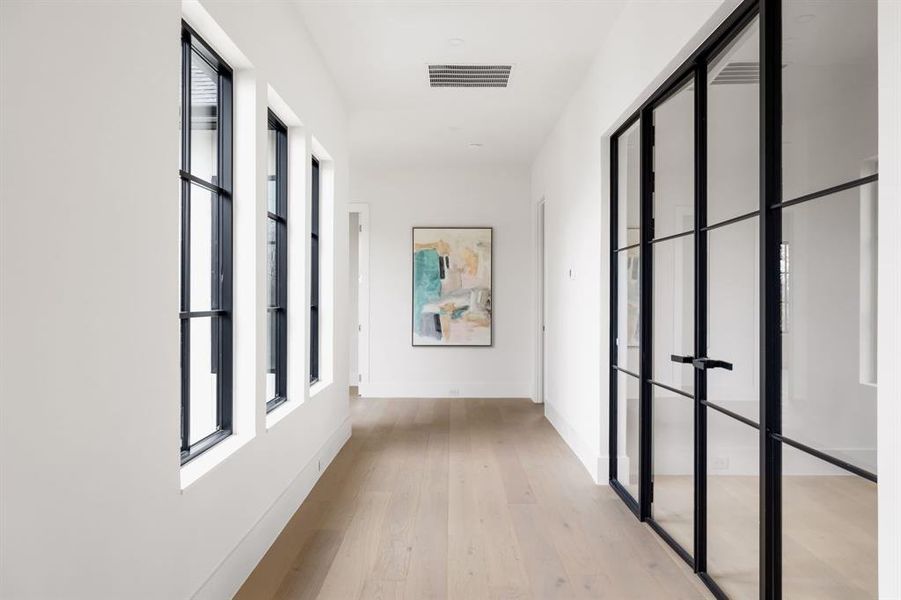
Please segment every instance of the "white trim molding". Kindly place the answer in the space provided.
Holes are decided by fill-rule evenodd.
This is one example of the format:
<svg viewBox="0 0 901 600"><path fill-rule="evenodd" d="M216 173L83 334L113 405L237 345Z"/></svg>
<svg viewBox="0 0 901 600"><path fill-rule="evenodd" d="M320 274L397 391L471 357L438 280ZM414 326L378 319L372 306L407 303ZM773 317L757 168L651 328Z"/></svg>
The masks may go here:
<svg viewBox="0 0 901 600"><path fill-rule="evenodd" d="M334 432L277 499L218 566L204 583L191 597L195 600L214 600L233 597L271 546L318 481L325 470L351 437L351 421L349 416Z"/></svg>
<svg viewBox="0 0 901 600"><path fill-rule="evenodd" d="M454 382L440 383L388 382L360 383L359 392L362 397L385 398L453 398L457 397L470 398L531 398L532 385L530 381L505 383L460 383Z"/></svg>
<svg viewBox="0 0 901 600"><path fill-rule="evenodd" d="M606 474L608 457L600 455L584 440L580 437L576 431L560 413L556 411L552 404L545 402L545 416L586 469L596 484L607 484L606 477L601 478L601 472Z"/></svg>

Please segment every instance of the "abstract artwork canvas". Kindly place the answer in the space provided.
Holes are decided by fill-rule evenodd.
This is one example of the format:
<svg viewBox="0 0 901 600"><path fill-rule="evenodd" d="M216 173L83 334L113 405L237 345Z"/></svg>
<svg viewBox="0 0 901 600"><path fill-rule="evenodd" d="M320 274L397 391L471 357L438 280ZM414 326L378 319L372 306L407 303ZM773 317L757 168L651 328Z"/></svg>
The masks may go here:
<svg viewBox="0 0 901 600"><path fill-rule="evenodd" d="M413 227L413 289L412 342L414 346L492 346L492 227L469 227L437 228Z"/></svg>

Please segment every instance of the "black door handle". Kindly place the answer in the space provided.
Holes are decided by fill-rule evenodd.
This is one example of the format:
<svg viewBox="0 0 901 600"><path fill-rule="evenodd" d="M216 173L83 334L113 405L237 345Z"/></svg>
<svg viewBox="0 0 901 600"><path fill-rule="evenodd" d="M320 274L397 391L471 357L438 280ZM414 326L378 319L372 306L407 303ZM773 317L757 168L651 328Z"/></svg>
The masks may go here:
<svg viewBox="0 0 901 600"><path fill-rule="evenodd" d="M695 359L691 362L695 368L701 370L705 370L718 368L722 368L728 370L733 370L733 364L725 361L712 359L705 357L701 358Z"/></svg>
<svg viewBox="0 0 901 600"><path fill-rule="evenodd" d="M673 362L687 364L693 364L694 356L671 355L671 361Z"/></svg>

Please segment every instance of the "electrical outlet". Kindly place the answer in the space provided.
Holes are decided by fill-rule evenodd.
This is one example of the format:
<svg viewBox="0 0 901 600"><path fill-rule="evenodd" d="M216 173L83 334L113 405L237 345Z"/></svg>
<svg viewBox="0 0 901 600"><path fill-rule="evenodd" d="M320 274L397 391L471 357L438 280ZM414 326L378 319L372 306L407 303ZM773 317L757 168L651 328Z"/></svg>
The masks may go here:
<svg viewBox="0 0 901 600"><path fill-rule="evenodd" d="M711 462L711 469L717 471L724 471L729 469L730 462L728 457L719 456L717 457L712 457Z"/></svg>
<svg viewBox="0 0 901 600"><path fill-rule="evenodd" d="M322 470L322 462L320 457L318 460L318 471L321 472Z"/></svg>

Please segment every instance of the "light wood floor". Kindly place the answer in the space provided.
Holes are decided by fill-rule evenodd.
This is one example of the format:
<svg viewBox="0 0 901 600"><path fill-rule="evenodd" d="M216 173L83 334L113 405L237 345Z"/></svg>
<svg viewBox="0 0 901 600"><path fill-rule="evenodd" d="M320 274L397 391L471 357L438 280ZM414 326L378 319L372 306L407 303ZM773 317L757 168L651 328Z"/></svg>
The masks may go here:
<svg viewBox="0 0 901 600"><path fill-rule="evenodd" d="M877 597L877 485L862 478L849 475L788 475L783 477L783 562L783 597L795 600L834 600L873 599ZM733 600L759 599L758 510L759 479L755 476L708 476L708 571ZM687 548L691 548L693 537L693 478L689 476L656 476L653 514L658 523Z"/></svg>
<svg viewBox="0 0 901 600"><path fill-rule="evenodd" d="M543 415L543 407L527 400L469 399L430 400L410 399L376 400L355 398L351 402L354 424L353 436L236 596L240 600L290 599L423 598L496 599L526 598L688 599L711 597L686 566L644 525L638 522L609 487L597 486Z"/></svg>

